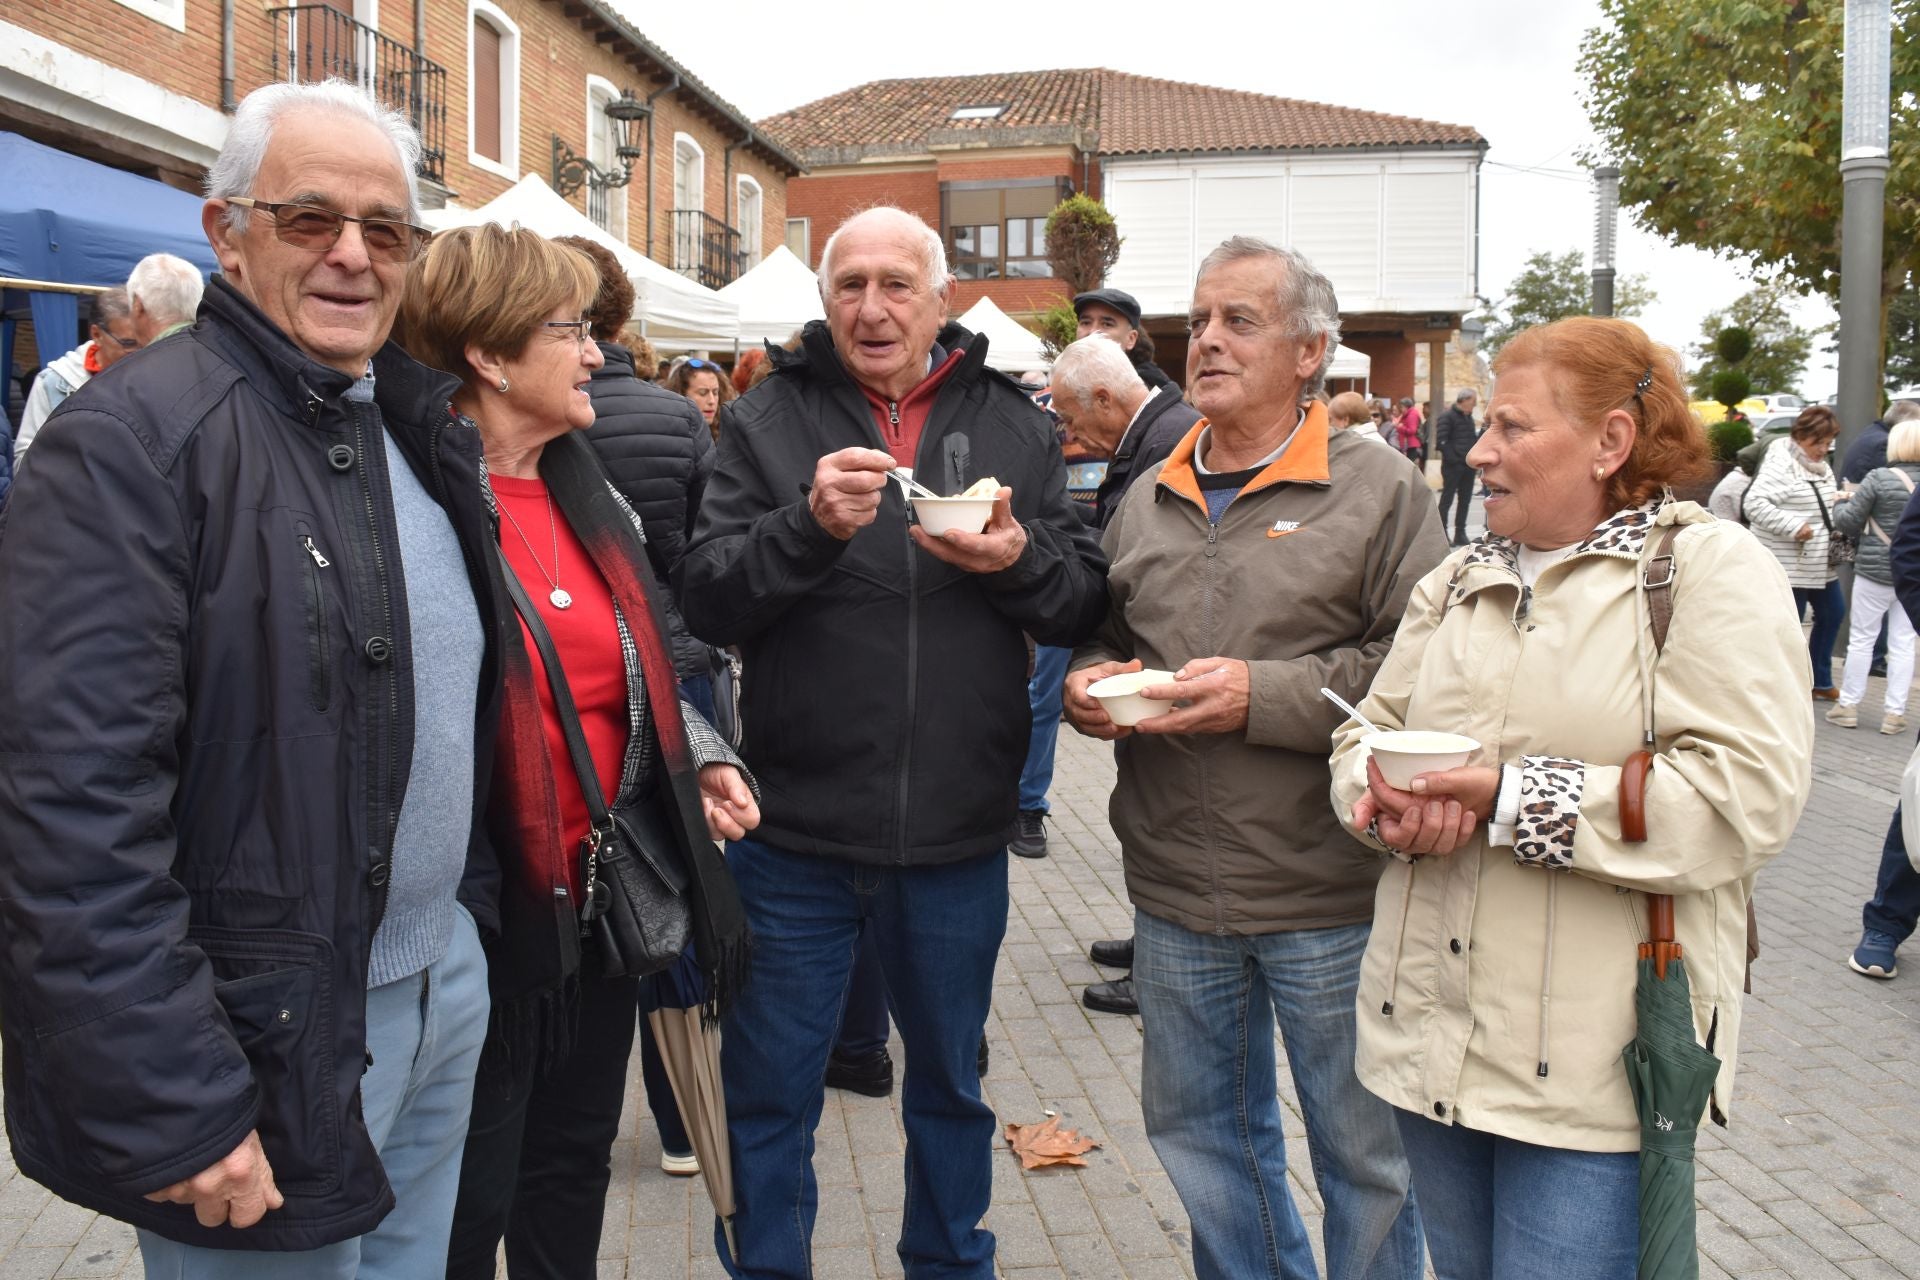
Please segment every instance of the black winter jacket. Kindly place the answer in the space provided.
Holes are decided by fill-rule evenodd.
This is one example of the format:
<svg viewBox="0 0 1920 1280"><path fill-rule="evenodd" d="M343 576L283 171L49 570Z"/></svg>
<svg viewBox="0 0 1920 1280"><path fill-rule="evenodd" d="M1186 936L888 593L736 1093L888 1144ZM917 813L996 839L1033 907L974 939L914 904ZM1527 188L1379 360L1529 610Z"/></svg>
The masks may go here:
<svg viewBox="0 0 1920 1280"><path fill-rule="evenodd" d="M7 1126L18 1168L68 1200L181 1241L225 1249L306 1250L368 1232L395 1201L361 1114L367 954L384 907L394 833L412 749L414 682L433 677L433 656L412 652L384 447L374 414L342 396L351 378L310 361L246 301L216 277L193 330L127 358L66 400L35 443L35 466L13 492L0 531L0 1008ZM475 809L463 899L486 934L495 927L498 873L480 828L498 707L499 633L477 433L448 410L456 380L416 364L390 342L375 358L379 412L424 486L450 513L488 638L476 711ZM214 1164L256 1127L286 1204L249 1229L202 1228L189 1208L141 1198Z"/></svg>
<svg viewBox="0 0 1920 1280"><path fill-rule="evenodd" d="M614 484L642 518L650 563L663 587L667 586L684 555L715 456L712 433L691 400L636 378L632 354L622 345L600 342L605 364L594 372L588 389L597 415L588 436ZM675 604L669 604L667 617L677 670L682 677L709 674L707 648L691 636ZM663 590L662 600L670 600L670 592Z"/></svg>
<svg viewBox="0 0 1920 1280"><path fill-rule="evenodd" d="M1094 534L1068 498L1060 450L1045 416L1013 381L985 367L986 340L949 325L940 342L966 352L936 394L918 449L916 475L937 492L952 494L988 475L1011 487L1014 516L1026 527L1028 546L1018 563L994 575L973 575L936 560L910 541L900 486L888 485L877 520L844 543L826 532L809 512L808 492L818 458L847 447L884 448L869 402L843 368L824 324L816 320L804 332L804 354L722 411L718 461L678 583L685 619L702 640L744 648L742 753L762 785L762 823L755 837L783 849L877 865L925 865L959 861L1004 847L1016 819L1017 783L1031 731L1024 630L1046 645L1070 646L1089 636L1106 613L1105 565Z"/></svg>
<svg viewBox="0 0 1920 1280"><path fill-rule="evenodd" d="M1435 445L1445 469L1470 470L1467 457L1479 435L1470 414L1461 410L1458 406L1450 406L1437 419L1434 435Z"/></svg>
<svg viewBox="0 0 1920 1280"><path fill-rule="evenodd" d="M1102 531L1107 527L1133 479L1167 458L1202 416L1182 399L1180 389L1170 384L1166 389L1158 391L1142 409L1139 418L1131 424L1117 447L1096 494L1095 505L1095 525Z"/></svg>

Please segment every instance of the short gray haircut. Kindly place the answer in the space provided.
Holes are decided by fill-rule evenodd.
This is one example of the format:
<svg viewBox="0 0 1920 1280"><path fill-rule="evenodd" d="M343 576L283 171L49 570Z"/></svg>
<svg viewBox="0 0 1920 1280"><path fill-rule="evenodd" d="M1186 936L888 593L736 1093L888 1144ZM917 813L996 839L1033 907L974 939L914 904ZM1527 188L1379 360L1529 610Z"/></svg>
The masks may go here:
<svg viewBox="0 0 1920 1280"><path fill-rule="evenodd" d="M1320 391L1338 345L1341 328L1337 298L1331 282L1301 253L1252 236L1238 235L1225 240L1202 260L1196 278L1196 283L1214 269L1236 261L1262 258L1280 262L1284 267L1276 301L1281 314L1289 320L1292 336L1305 341L1323 335L1327 342L1320 367L1302 390L1308 397Z"/></svg>
<svg viewBox="0 0 1920 1280"><path fill-rule="evenodd" d="M143 258L133 269L126 286L130 298L138 300L152 319L163 327L194 320L204 289L204 279L195 265L177 256L165 253L156 253Z"/></svg>
<svg viewBox="0 0 1920 1280"><path fill-rule="evenodd" d="M1063 349L1052 366L1052 382L1056 390L1064 389L1083 407L1088 406L1095 389L1104 389L1116 396L1144 387L1136 369L1119 343L1102 334L1097 333L1077 340Z"/></svg>
<svg viewBox="0 0 1920 1280"><path fill-rule="evenodd" d="M385 134L393 146L406 183L408 221L420 222L417 170L422 150L417 132L403 116L381 104L359 85L335 78L308 84L273 83L252 91L241 101L232 119L226 143L206 175L206 195L214 200L251 196L277 123L290 112L328 113L367 121ZM225 223L240 233L247 230L249 210L229 205L224 214Z"/></svg>
<svg viewBox="0 0 1920 1280"><path fill-rule="evenodd" d="M1461 388L1454 397L1453 404L1457 405L1469 399L1478 400L1478 393L1477 389L1469 387L1470 388Z"/></svg>
<svg viewBox="0 0 1920 1280"><path fill-rule="evenodd" d="M892 215L909 223L916 237L916 246L926 274L927 288L937 292L948 284L950 277L943 241L939 233L914 214L892 205L876 205L856 212L843 221L827 240L816 275L819 291L823 300L831 297L831 265L835 250L842 235L857 222L874 215Z"/></svg>
<svg viewBox="0 0 1920 1280"><path fill-rule="evenodd" d="M93 296L90 323L104 327L111 321L131 319L131 301L126 288L117 286L105 290Z"/></svg>
<svg viewBox="0 0 1920 1280"><path fill-rule="evenodd" d="M1889 408L1883 421L1890 427L1900 423L1920 419L1920 401L1909 399L1902 399L1894 402Z"/></svg>

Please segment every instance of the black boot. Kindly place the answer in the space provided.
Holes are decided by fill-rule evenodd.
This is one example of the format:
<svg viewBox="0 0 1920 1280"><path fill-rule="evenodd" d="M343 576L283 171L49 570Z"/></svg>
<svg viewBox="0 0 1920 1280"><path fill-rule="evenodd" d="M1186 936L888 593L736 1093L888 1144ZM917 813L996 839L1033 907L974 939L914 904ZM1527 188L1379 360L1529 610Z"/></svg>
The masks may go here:
<svg viewBox="0 0 1920 1280"><path fill-rule="evenodd" d="M1089 955L1093 963L1105 967L1131 969L1133 962L1134 938L1130 936L1123 939L1097 941L1090 946Z"/></svg>
<svg viewBox="0 0 1920 1280"><path fill-rule="evenodd" d="M1094 1011L1121 1014L1137 1014L1138 1010L1133 978L1130 972L1119 979L1090 985L1083 990L1082 1002L1085 1007Z"/></svg>

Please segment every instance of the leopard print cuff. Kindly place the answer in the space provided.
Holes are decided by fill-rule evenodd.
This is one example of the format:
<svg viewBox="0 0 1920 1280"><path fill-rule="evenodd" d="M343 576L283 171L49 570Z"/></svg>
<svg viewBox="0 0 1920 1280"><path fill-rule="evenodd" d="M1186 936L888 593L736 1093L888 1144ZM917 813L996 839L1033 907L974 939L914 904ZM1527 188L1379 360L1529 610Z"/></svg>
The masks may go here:
<svg viewBox="0 0 1920 1280"><path fill-rule="evenodd" d="M1514 843L1514 855L1519 864L1561 870L1573 867L1575 836L1579 819L1579 804L1584 791L1585 765L1576 760L1547 756L1523 756L1520 761L1522 773L1520 805Z"/></svg>

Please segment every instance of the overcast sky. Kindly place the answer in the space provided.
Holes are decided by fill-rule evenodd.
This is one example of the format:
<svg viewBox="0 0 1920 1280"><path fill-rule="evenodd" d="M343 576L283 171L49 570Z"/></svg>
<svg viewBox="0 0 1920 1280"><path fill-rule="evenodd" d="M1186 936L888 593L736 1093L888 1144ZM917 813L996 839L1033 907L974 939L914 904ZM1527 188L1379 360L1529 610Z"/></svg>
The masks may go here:
<svg viewBox="0 0 1920 1280"><path fill-rule="evenodd" d="M1193 9L1191 26L1179 26L1180 6L1124 0L1105 4L990 5L979 10L860 0L811 5L739 0L723 9L614 1L642 31L754 120L873 79L1090 66L1465 124L1476 128L1491 143L1482 172L1480 291L1496 300L1533 250L1591 252L1592 190L1575 157L1591 136L1581 104L1576 64L1580 37L1599 20L1596 0L1472 0L1438 7L1425 0L1353 0L1344 4L1212 4ZM1617 257L1620 274L1647 271L1660 299L1642 320L1656 338L1685 350L1696 340L1702 318L1750 287L1743 265L1664 243L1623 219ZM1834 390L1829 358L1817 356L1799 390L1816 398ZM1823 302L1808 302L1801 323L1826 323L1833 314Z"/></svg>

